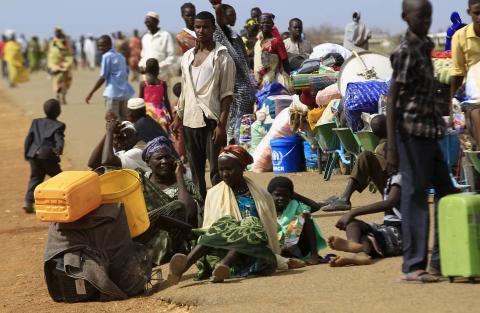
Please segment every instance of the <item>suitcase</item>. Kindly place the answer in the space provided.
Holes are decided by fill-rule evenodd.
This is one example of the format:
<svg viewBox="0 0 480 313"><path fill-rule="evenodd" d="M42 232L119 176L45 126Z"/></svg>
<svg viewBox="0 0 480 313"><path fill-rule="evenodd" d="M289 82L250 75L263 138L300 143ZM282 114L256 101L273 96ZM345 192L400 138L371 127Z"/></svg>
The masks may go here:
<svg viewBox="0 0 480 313"><path fill-rule="evenodd" d="M475 277L480 277L480 194L465 194L452 195L442 198L439 204L438 219L439 243L442 275L449 278L452 283L455 277L464 277L468 278L470 282L475 282Z"/></svg>
<svg viewBox="0 0 480 313"><path fill-rule="evenodd" d="M42 221L53 222L72 222L81 218L101 205L101 193L99 176L95 172L89 171L65 171L38 185L34 192L36 216Z"/></svg>

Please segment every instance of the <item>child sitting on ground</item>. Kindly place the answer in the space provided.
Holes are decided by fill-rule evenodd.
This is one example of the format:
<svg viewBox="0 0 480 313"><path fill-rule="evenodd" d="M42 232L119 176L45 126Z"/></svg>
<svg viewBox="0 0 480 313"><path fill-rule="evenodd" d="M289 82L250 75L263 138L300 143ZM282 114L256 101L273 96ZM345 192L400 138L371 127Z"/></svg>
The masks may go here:
<svg viewBox="0 0 480 313"><path fill-rule="evenodd" d="M293 183L289 178L283 177L275 177L270 182L268 186L268 191L273 197L278 217L279 230L278 235L282 251L282 256L306 259L306 264L311 265L321 264L322 259L317 252L326 247L326 242L322 235L318 226L311 217L311 213L319 210L320 206L312 200L295 193Z"/></svg>
<svg viewBox="0 0 480 313"><path fill-rule="evenodd" d="M364 207L353 209L342 216L335 226L339 229L346 231L347 240L336 236L331 236L327 239L329 245L333 250L355 253L351 256L341 256L337 257L330 262L331 267L338 267L350 265L367 265L372 263L372 257L388 257L397 256L402 254L401 216L400 208L401 188L401 178L400 174L396 174L388 179L384 194L384 200ZM385 212L384 220L383 224L369 224L355 218L359 216L376 213Z"/></svg>
<svg viewBox="0 0 480 313"><path fill-rule="evenodd" d="M57 120L61 112L61 107L60 102L56 99L49 99L44 104L44 110L46 117L42 118L38 118L33 120L29 131L25 140L24 153L24 157L30 164L31 170L30 179L25 197L25 204L23 208L26 213L34 213L34 191L37 186L44 181L46 175L52 177L58 174L62 171L60 167L60 155L62 154L64 146L64 132L67 125Z"/></svg>
<svg viewBox="0 0 480 313"><path fill-rule="evenodd" d="M159 71L159 64L157 60L153 58L147 60L146 64L145 73L146 79L140 83L139 93L139 97L145 99L147 114L153 118L158 123L162 126L166 133L169 133L169 127L172 121L172 113L169 101L167 85L165 81L158 79Z"/></svg>

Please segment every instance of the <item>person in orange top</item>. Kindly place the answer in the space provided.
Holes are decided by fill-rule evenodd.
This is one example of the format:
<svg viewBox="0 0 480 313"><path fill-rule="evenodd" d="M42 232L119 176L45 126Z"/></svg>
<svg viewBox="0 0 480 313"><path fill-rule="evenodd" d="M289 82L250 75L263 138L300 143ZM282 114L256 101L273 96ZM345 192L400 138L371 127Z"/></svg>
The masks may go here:
<svg viewBox="0 0 480 313"><path fill-rule="evenodd" d="M195 47L196 43L196 36L194 30L194 20L196 13L196 8L192 3L188 2L189 3L184 3L181 7L181 15L185 22L185 28L180 32L176 35L176 39L179 46L182 52L183 53Z"/></svg>
<svg viewBox="0 0 480 313"><path fill-rule="evenodd" d="M129 67L132 73L132 77L131 80L134 81L138 81L139 77L139 71L138 64L140 60L141 56L141 51L142 47L141 43L141 39L139 35L138 30L135 29L133 32L133 36L129 39L129 50L130 52L128 60Z"/></svg>

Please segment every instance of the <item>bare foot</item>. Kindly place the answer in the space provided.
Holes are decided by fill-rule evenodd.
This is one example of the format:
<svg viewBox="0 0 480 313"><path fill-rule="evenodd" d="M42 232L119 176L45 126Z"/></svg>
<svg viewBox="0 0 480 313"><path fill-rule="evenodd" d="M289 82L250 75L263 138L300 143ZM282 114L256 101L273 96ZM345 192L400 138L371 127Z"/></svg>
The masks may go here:
<svg viewBox="0 0 480 313"><path fill-rule="evenodd" d="M348 252L354 253L358 253L363 251L363 246L362 244L350 241L337 236L330 236L328 239L328 245L334 250Z"/></svg>
<svg viewBox="0 0 480 313"><path fill-rule="evenodd" d="M352 265L370 265L372 262L371 257L362 252L363 253L359 253L352 256L344 257L338 256L335 258L329 263L331 267L342 267Z"/></svg>

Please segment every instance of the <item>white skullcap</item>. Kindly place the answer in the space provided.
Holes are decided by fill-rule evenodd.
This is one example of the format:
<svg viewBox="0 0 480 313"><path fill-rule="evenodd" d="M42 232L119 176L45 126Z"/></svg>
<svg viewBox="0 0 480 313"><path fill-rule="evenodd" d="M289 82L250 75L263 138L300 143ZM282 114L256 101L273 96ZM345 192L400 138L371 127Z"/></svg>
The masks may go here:
<svg viewBox="0 0 480 313"><path fill-rule="evenodd" d="M5 30L4 35L9 39L11 39L15 34L14 30L10 29L6 29L8 30Z"/></svg>
<svg viewBox="0 0 480 313"><path fill-rule="evenodd" d="M128 100L127 104L127 108L131 110L135 110L140 109L145 107L145 103L144 99L140 98L132 98Z"/></svg>
<svg viewBox="0 0 480 313"><path fill-rule="evenodd" d="M159 20L159 14L155 12L151 11L146 14L147 17L151 17L155 19Z"/></svg>
<svg viewBox="0 0 480 313"><path fill-rule="evenodd" d="M134 131L136 131L134 124L129 121L123 121L122 123L121 121L120 127L120 131L122 131L122 132L128 129L130 129Z"/></svg>

